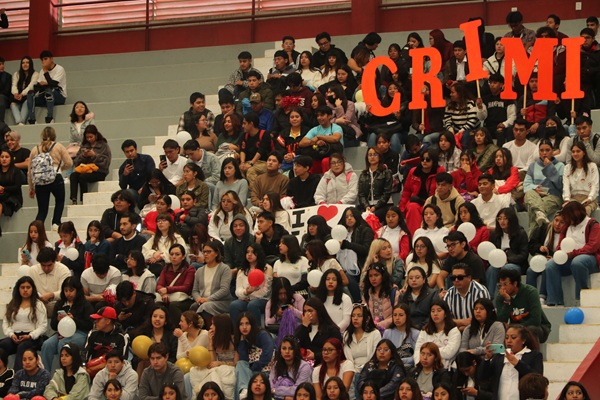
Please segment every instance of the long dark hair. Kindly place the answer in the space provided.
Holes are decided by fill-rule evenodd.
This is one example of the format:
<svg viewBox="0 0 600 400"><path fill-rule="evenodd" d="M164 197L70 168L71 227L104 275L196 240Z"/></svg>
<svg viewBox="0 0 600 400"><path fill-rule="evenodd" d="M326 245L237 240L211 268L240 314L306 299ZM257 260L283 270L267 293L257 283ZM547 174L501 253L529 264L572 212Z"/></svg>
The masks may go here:
<svg viewBox="0 0 600 400"><path fill-rule="evenodd" d="M297 387L294 394L294 398L292 399L296 400L297 394L300 389L306 390L309 394L310 395L309 400L317 400L316 394L314 386L311 382L301 382Z"/></svg>
<svg viewBox="0 0 600 400"><path fill-rule="evenodd" d="M373 332L376 328L372 316L368 307L364 304L353 304L352 313L357 309L361 309L363 315L362 328L364 332ZM350 346L352 342L352 337L356 329L352 323L350 323L345 332L345 344Z"/></svg>
<svg viewBox="0 0 600 400"><path fill-rule="evenodd" d="M165 323L163 328L164 332L173 332L174 328L171 320L169 310L161 303L159 303L154 305L150 314L151 317L155 311L160 310L165 313ZM152 324L152 317L145 321L143 330L150 333L151 337L154 328ZM163 334L163 339L167 340L166 339Z"/></svg>
<svg viewBox="0 0 600 400"><path fill-rule="evenodd" d="M92 220L88 225L86 231L86 239L87 241L91 240L91 238L89 234L89 230L91 227L95 227L99 230L98 241L101 242L105 239L104 235L100 221L96 220Z"/></svg>
<svg viewBox="0 0 600 400"><path fill-rule="evenodd" d="M348 105L348 100L344 90L340 84L336 83L330 85L328 89L334 94L336 99L340 99L342 102L342 107L344 111L345 112L346 112ZM335 107L335 99L333 104L332 105L329 99L327 99L328 103Z"/></svg>
<svg viewBox="0 0 600 400"><path fill-rule="evenodd" d="M30 299L30 308L29 317L34 324L37 324L37 314L36 314L38 302L40 300L36 286L32 278L28 276L20 277L15 284L12 291L12 298L6 307L6 311L5 316L10 326L14 321L20 308L23 299L20 293L20 286L25 283L29 283L32 288L32 293Z"/></svg>
<svg viewBox="0 0 600 400"><path fill-rule="evenodd" d="M35 72L34 64L33 60L30 56L26 55L26 56L22 57L19 68L19 77L17 85L18 91L22 92L31 82L32 77ZM25 71L22 66L22 61L26 59L29 61L29 70Z"/></svg>
<svg viewBox="0 0 600 400"><path fill-rule="evenodd" d="M248 344L248 348L256 344L256 340L259 333L260 333L261 329L254 316L253 313L247 312L242 312L237 319L236 324L234 331L234 344L236 348L237 348L242 340L246 340ZM249 319L248 320L251 328L249 334L242 338L239 326L243 318Z"/></svg>
<svg viewBox="0 0 600 400"><path fill-rule="evenodd" d="M71 371L74 375L77 371L82 365L83 363L80 350L78 346L74 343L68 343L62 346L61 353L63 350L72 357ZM68 375L68 369L61 364L61 367L64 373L65 379Z"/></svg>
<svg viewBox="0 0 600 400"><path fill-rule="evenodd" d="M501 153L505 160L504 165L502 170L496 165L495 160L492 167L492 177L496 180L505 180L509 178L511 174L511 168L513 165L511 152L506 148L502 147L497 150L494 154L494 160L499 152Z"/></svg>
<svg viewBox="0 0 600 400"><path fill-rule="evenodd" d="M458 207L458 216L455 225L455 229L458 230L459 226L463 223L460 217L460 212L461 208L466 208L469 213L470 217L470 221L469 222L473 224L477 229L485 225L480 215L478 210L475 205L470 202L465 202Z"/></svg>
<svg viewBox="0 0 600 400"><path fill-rule="evenodd" d="M339 400L349 400L349 395L347 390L342 379L337 376L333 376L333 377L328 378L323 385L323 394L322 399L325 400L330 400L328 396L327 395L327 385L331 382L335 382L338 386L340 393L338 399ZM323 368L321 369L327 369L325 368L321 367Z"/></svg>
<svg viewBox="0 0 600 400"><path fill-rule="evenodd" d="M428 204L423 207L422 216L422 228L424 229L428 229L428 227L424 219L424 214L425 210L429 209L433 210L437 217L435 224L436 228L441 228L445 225L444 224L442 216L442 212L440 208L435 204Z"/></svg>
<svg viewBox="0 0 600 400"><path fill-rule="evenodd" d="M85 128L81 146L83 147L85 145L90 145L85 136L87 134L92 134L96 136L96 141L99 142L103 142L107 143L107 141L105 137L99 132L96 126L92 124L93 125L89 125Z"/></svg>
<svg viewBox="0 0 600 400"><path fill-rule="evenodd" d="M419 151L419 156L421 159L424 158L425 154L428 154L432 161L432 165L431 170L429 174L436 174L439 167L439 158L437 150L433 148L424 148ZM422 164L420 163L415 167L417 172L418 171L422 172Z"/></svg>
<svg viewBox="0 0 600 400"><path fill-rule="evenodd" d="M427 334L432 335L437 333L437 328L431 317L431 308L435 306L439 306L443 309L445 313L444 324L444 333L447 335L456 325L454 321L452 312L449 307L447 302L439 298L435 298L432 302L429 314L428 319L423 329Z"/></svg>
<svg viewBox="0 0 600 400"><path fill-rule="evenodd" d="M507 207L501 209L497 214L496 218L500 217L500 215L504 215L508 220L508 230L507 234L511 240L516 237L520 230L520 227L517 215L512 207ZM504 232L497 222L494 233L497 237L501 238Z"/></svg>
<svg viewBox="0 0 600 400"><path fill-rule="evenodd" d="M407 377L402 380L396 389L395 394L394 400L400 400L399 391L401 385L405 383L409 385L411 389L412 393L412 400L423 400L423 397L421 391L417 382L414 378Z"/></svg>
<svg viewBox="0 0 600 400"><path fill-rule="evenodd" d="M392 341L388 339L382 339L377 343L375 351L371 359L367 362L375 366L377 366L379 362L377 359L377 349L380 345L385 344L389 347L391 356L391 360L399 367L404 371L403 375L406 375L406 371L403 363L398 352L393 350L397 349Z"/></svg>
<svg viewBox="0 0 600 400"><path fill-rule="evenodd" d="M240 168L239 163L236 159L232 157L229 157L224 159L221 165L220 176L220 181L225 182L227 178L226 178L224 173L224 169L228 164L232 164L233 165L235 170L234 176L236 180L243 179L243 177Z"/></svg>
<svg viewBox="0 0 600 400"><path fill-rule="evenodd" d="M332 345L336 349L337 357L335 360L335 365L336 375L340 373L341 367L341 363L346 360L343 344L339 339L335 338L328 338L323 345L328 344ZM328 367L325 362L322 362L318 377L319 383L323 388L327 373Z"/></svg>
<svg viewBox="0 0 600 400"><path fill-rule="evenodd" d="M342 303L343 289L342 277L339 271L334 269L329 269L322 274L322 276L319 285L316 290L316 296L324 303L326 302L328 295L328 290L326 286L327 275L333 274L336 278L337 282L333 297L333 305L339 305Z"/></svg>
<svg viewBox="0 0 600 400"><path fill-rule="evenodd" d="M276 377L278 377L286 375L291 376L292 380L296 381L297 376L302 359L301 349L298 340L295 336L288 335L284 337L281 342L279 350L276 354L275 359L275 364L273 368ZM292 347L293 353L293 358L291 368L288 367L286 362L281 355L281 347L284 343L288 343Z"/></svg>
<svg viewBox="0 0 600 400"><path fill-rule="evenodd" d="M324 243L320 240L312 240L306 244L306 251L311 254L310 266L311 270L320 268L321 265L327 260L334 258L334 256L330 255Z"/></svg>
<svg viewBox="0 0 600 400"><path fill-rule="evenodd" d="M327 223L324 217L320 215L314 215L308 219L306 225L313 225L317 226L317 233L318 237L314 237L309 234L307 230L306 234L303 237L303 241L307 243L314 239L318 239L324 242L326 241L326 237L331 234L331 227Z"/></svg>
<svg viewBox="0 0 600 400"><path fill-rule="evenodd" d="M399 222L399 226L403 232L405 232L409 239L409 250L412 250L412 234L409 228L408 228L406 220L402 212L398 206L392 206L387 210L386 214L391 211L392 212L397 213Z"/></svg>
<svg viewBox="0 0 600 400"><path fill-rule="evenodd" d="M485 298L481 298L474 302L473 308L479 304L485 308L486 312L486 318L483 324L481 324L473 317L471 320L470 328L469 337L474 337L479 335L479 330L482 326L483 330L483 336L485 336L489 330L493 323L497 321L497 317L494 306L492 300Z"/></svg>
<svg viewBox="0 0 600 400"><path fill-rule="evenodd" d="M241 118L235 113L231 113L226 115L222 118L221 127L221 134L226 138L233 138L235 141L239 138L242 131L242 125ZM225 129L225 123L228 116L231 120L233 135L229 135L229 134Z"/></svg>
<svg viewBox="0 0 600 400"><path fill-rule="evenodd" d="M566 400L567 390L568 392L569 387L574 386L578 387L581 391L583 395L583 400L591 400L591 399L587 391L584 386L580 383L575 381L569 381L564 387L561 392L559 398L559 400Z"/></svg>
<svg viewBox="0 0 600 400"><path fill-rule="evenodd" d="M565 222L567 228L570 226L574 226L580 224L586 217L586 211L584 206L580 203L576 201L572 201L563 207L561 214Z"/></svg>
<svg viewBox="0 0 600 400"><path fill-rule="evenodd" d="M225 400L225 396L222 390L218 384L212 381L211 381L204 383L200 390L198 394L197 399L203 399L204 394L209 390L212 390L216 392L218 396L218 400Z"/></svg>
<svg viewBox="0 0 600 400"><path fill-rule="evenodd" d="M281 203L280 197L279 193L273 192L269 192L265 194L268 197L271 208L269 211L275 215L276 212L281 211L285 211Z"/></svg>
<svg viewBox="0 0 600 400"><path fill-rule="evenodd" d="M234 336L234 332L233 323L230 316L227 314L222 314L218 315L215 315L212 320L212 324L215 326L215 333L213 341L213 348L220 350L228 350L230 346L233 342L232 337ZM237 330L239 333L239 328Z"/></svg>
<svg viewBox="0 0 600 400"><path fill-rule="evenodd" d="M423 277L424 283L415 302L418 302L424 298L427 294L428 290L427 275L423 268L418 266L414 266L407 272L406 276L408 279L408 274L414 271L418 272ZM404 293L399 301L403 302L408 304L412 299L412 291L409 287Z"/></svg>
<svg viewBox="0 0 600 400"><path fill-rule="evenodd" d="M391 294L392 284L391 277L387 269L386 265L380 262L374 262L367 267L367 270L363 279L363 295L365 302L369 302L371 291L373 287L370 282L369 273L371 270L375 270L377 272L382 275L382 280L381 287L379 293L379 299L388 298L392 295Z"/></svg>
<svg viewBox="0 0 600 400"><path fill-rule="evenodd" d="M317 313L318 320L319 332L324 332L325 328L334 327L339 330L339 328L331 318L328 313L323 303L319 298L315 297L310 297L304 304L304 306L308 306L314 309Z"/></svg>
<svg viewBox="0 0 600 400"><path fill-rule="evenodd" d="M522 325L517 324L513 324L508 326L506 330L513 329L518 331L520 336L523 341L525 346L532 350L539 351L540 347L539 342L536 336L526 327Z"/></svg>
<svg viewBox="0 0 600 400"><path fill-rule="evenodd" d="M170 382L172 383L165 383L162 387L160 391L160 394L159 399L162 400L164 395L164 390L167 388L171 389L175 392L176 396L176 400L183 400L181 393L178 386L174 383Z"/></svg>
<svg viewBox="0 0 600 400"><path fill-rule="evenodd" d="M452 87L453 87L455 91L459 98L458 101L452 101L451 99L447 106L448 110L466 111L468 107L468 102L474 100L474 96L469 92L465 83L461 81L457 81Z"/></svg>
<svg viewBox="0 0 600 400"><path fill-rule="evenodd" d="M454 135L448 131L444 131L440 134L440 138L444 136L444 139L450 143L450 148L446 151L442 151L440 148L439 151L441 153L443 153L446 158L452 157L453 154L456 147L456 140Z"/></svg>
<svg viewBox="0 0 600 400"><path fill-rule="evenodd" d="M543 135L542 139L551 139L547 132L548 127L544 126L548 120L553 120L556 124L556 133L554 137L554 145L550 144L554 150L560 149L560 145L562 141L567 135L565 129L561 120L556 116L550 116L544 121L542 121L543 125L541 124L544 128L543 131Z"/></svg>
<svg viewBox="0 0 600 400"><path fill-rule="evenodd" d="M575 146L583 152L583 157L581 161L582 163L582 167L587 178L588 170L588 164L592 162L588 154L584 144L582 141L575 141L571 148L571 152ZM575 173L577 169L577 162L571 157L570 163L571 169L571 175Z"/></svg>
<svg viewBox="0 0 600 400"><path fill-rule="evenodd" d="M287 257L291 263L295 263L299 261L302 256L302 250L299 243L297 238L292 235L285 235L281 237L281 240L288 249ZM280 253L280 260L285 263L286 256Z"/></svg>
<svg viewBox="0 0 600 400"><path fill-rule="evenodd" d="M18 168L15 167L14 161L13 157L8 149L1 149L0 154L6 152L9 157L9 163L7 171L4 175L3 175L0 167L0 175L2 175L6 177L5 184L8 182L12 182L20 184L22 182L15 182L17 177L16 175L20 172Z"/></svg>
<svg viewBox="0 0 600 400"><path fill-rule="evenodd" d="M338 224L348 228L346 221L346 215L349 210L351 212L356 222L353 231L356 231L360 227L365 227L371 229L367 222L363 218L360 211L355 207L349 207L344 210Z"/></svg>
<svg viewBox="0 0 600 400"><path fill-rule="evenodd" d="M74 123L78 122L78 117L75 113L75 108L78 104L82 104L83 105L85 109L83 117L84 121L86 116L91 112L85 102L80 100L81 101L76 101L73 106L70 116L70 123Z"/></svg>
<svg viewBox="0 0 600 400"><path fill-rule="evenodd" d="M60 297L64 305L68 301L65 293L65 289L72 289L76 291L75 297L73 302L74 306L76 304L82 306L85 301L85 293L82 285L79 279L75 277L70 276L65 279L61 285Z"/></svg>
<svg viewBox="0 0 600 400"><path fill-rule="evenodd" d="M138 250L133 250L128 254L129 258L135 260L136 264L135 271L129 268L124 272L129 276L133 276L134 273L138 277L143 274L146 269L146 264L144 256L142 252Z"/></svg>
<svg viewBox="0 0 600 400"><path fill-rule="evenodd" d="M270 382L268 375L264 373L259 371L260 372L254 372L248 381L247 394L246 400L254 400L254 395L251 389L256 378L261 377L265 386L265 391L264 395L263 400L272 400L272 394Z"/></svg>
<svg viewBox="0 0 600 400"><path fill-rule="evenodd" d="M165 220L169 222L169 227L166 235L169 243L174 244L178 242L175 236L175 224L173 218L170 214L166 213L161 213L156 217L156 221ZM161 239L163 235L157 227L157 231L153 237L152 248L153 250L157 250Z"/></svg>
<svg viewBox="0 0 600 400"><path fill-rule="evenodd" d="M272 279L272 287L270 301L271 301L270 308L271 315L275 315L278 311L280 302L279 299L279 291L284 288L286 292L286 302L283 304L292 304L294 300L293 296L294 294L290 281L284 277L277 277Z"/></svg>
<svg viewBox="0 0 600 400"><path fill-rule="evenodd" d="M426 277L430 277L432 273L434 264L437 264L438 267L440 267L440 261L438 257L434 246L432 242L429 238L425 236L420 236L415 241L415 247L420 240L425 247L426 247L427 251L425 256L425 260L427 264L428 268ZM419 258L413 250L410 262L419 262ZM407 263L409 262L407 259Z"/></svg>
<svg viewBox="0 0 600 400"><path fill-rule="evenodd" d="M264 251L261 245L257 243L250 243L246 248L246 253L251 248L257 258L256 265L256 269L261 271L264 273L266 269L266 256ZM245 255L239 270L247 276L249 274L251 267Z"/></svg>
<svg viewBox="0 0 600 400"><path fill-rule="evenodd" d="M372 387L374 395L376 400L380 400L380 391L379 389L380 383L372 380L366 380L366 381L362 383L359 389L359 393L361 397L362 398L364 390L368 387ZM418 386L417 385L417 390L420 394L420 390L418 390Z"/></svg>
<svg viewBox="0 0 600 400"><path fill-rule="evenodd" d="M402 344L405 344L410 338L411 334L411 330L413 327L410 310L410 306L406 303L401 302L392 308L392 317L394 310L398 309L403 311L406 315L404 329L405 336ZM397 326L393 323L390 329L394 329L399 330Z"/></svg>
<svg viewBox="0 0 600 400"><path fill-rule="evenodd" d="M214 223L217 227L221 218L218 213L223 212L224 216L224 221L227 222L228 218L228 214L222 210L221 203L224 196L229 196L232 201L233 205L232 214L234 216L238 214L243 214L244 216L246 212L245 208L236 191L230 190L222 194L219 200L210 222L212 224L214 220Z"/></svg>
<svg viewBox="0 0 600 400"><path fill-rule="evenodd" d="M43 222L38 220L33 220L29 225L27 231L27 236L24 248L31 252L33 242L29 234L29 231L32 226L37 228L38 234L38 239L36 244L38 245L38 249L41 249L45 247L48 240L45 228Z"/></svg>

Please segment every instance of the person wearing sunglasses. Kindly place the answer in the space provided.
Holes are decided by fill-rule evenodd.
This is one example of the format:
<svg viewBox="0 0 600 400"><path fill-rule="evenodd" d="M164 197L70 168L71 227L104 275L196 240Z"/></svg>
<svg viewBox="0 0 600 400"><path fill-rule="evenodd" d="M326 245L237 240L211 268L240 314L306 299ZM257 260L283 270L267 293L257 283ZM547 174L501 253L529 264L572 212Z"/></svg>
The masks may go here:
<svg viewBox="0 0 600 400"><path fill-rule="evenodd" d="M446 287L446 279L451 273L453 266L458 263L468 264L471 268L473 279L481 284L486 285L486 277L484 265L482 259L471 249L465 236L462 232L453 230L444 238L448 252L449 257L446 259L438 276L437 287Z"/></svg>
<svg viewBox="0 0 600 400"><path fill-rule="evenodd" d="M411 233L421 227L423 203L429 197L435 195L436 185L436 174L445 172L444 168L438 165L438 161L437 150L428 148L422 150L419 154L420 160L420 164L412 168L405 179L400 204L400 209L405 216L408 228Z"/></svg>
<svg viewBox="0 0 600 400"><path fill-rule="evenodd" d="M449 276L454 286L449 288L444 297L444 299L448 304L454 318L454 321L461 332L470 324L474 313L474 304L476 300L483 298L490 298L489 292L485 286L472 279L470 266L463 263L457 263L452 268L452 275Z"/></svg>

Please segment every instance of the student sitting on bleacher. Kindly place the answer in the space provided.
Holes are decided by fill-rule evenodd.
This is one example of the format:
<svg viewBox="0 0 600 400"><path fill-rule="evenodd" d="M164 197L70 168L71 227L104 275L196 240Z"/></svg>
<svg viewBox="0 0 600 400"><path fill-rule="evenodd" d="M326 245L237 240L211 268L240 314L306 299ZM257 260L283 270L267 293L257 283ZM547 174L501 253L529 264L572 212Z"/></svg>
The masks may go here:
<svg viewBox="0 0 600 400"><path fill-rule="evenodd" d="M14 166L12 158L8 150L0 150L0 217L4 215L10 217L22 207L23 201L21 185L25 184L25 176L19 169ZM0 226L0 237L2 234L2 230Z"/></svg>
<svg viewBox="0 0 600 400"><path fill-rule="evenodd" d="M263 78L262 73L258 70L252 67L252 56L250 52L246 51L242 51L238 56L239 68L230 75L229 83L225 85L225 88L219 90L219 98L224 97L226 93L222 91L227 90L236 98L249 86L249 80L250 72L254 72L258 74L258 80L262 82Z"/></svg>
<svg viewBox="0 0 600 400"><path fill-rule="evenodd" d="M12 98L10 106L14 119L16 125L24 125L27 121L29 114L29 110L27 106L27 95L29 91L33 90L34 86L37 82L39 76L37 71L35 71L33 59L29 56L25 56L21 59L19 70L13 74L12 81ZM2 115L2 120L4 120L4 115ZM6 14L2 14L3 18Z"/></svg>
<svg viewBox="0 0 600 400"><path fill-rule="evenodd" d="M88 192L88 183L104 181L108 174L112 158L111 151L107 141L94 125L90 125L85 128L83 141L79 150L73 162L75 170L70 176L70 199L73 204L77 204L77 196L78 186L80 189L80 201L83 201L84 194Z"/></svg>
<svg viewBox="0 0 600 400"><path fill-rule="evenodd" d="M137 148L137 144L134 140L128 139L122 143L121 148L125 155L126 159L120 167L118 172L119 176L119 185L121 189L128 189L134 195L132 206L139 198L139 194L143 186L150 178L150 174L155 168L155 163L152 157L149 155L138 153Z"/></svg>
<svg viewBox="0 0 600 400"><path fill-rule="evenodd" d="M40 54L40 59L42 63L42 69L39 73L37 82L32 91L28 92L27 97L27 106L29 110L29 115L28 120L29 124L36 124L35 106L43 106L47 107L47 115L44 121L48 124L53 122L53 111L55 105L64 105L67 97L67 82L66 73L63 67L54 62L53 55L49 50L43 50Z"/></svg>
<svg viewBox="0 0 600 400"><path fill-rule="evenodd" d="M6 144L8 148L9 154L15 166L19 169L26 175L30 158L31 151L29 149L21 147L20 144L21 135L15 131L11 131L6 133L4 137Z"/></svg>
<svg viewBox="0 0 600 400"><path fill-rule="evenodd" d="M596 220L587 216L584 205L577 202L569 202L562 210L561 214L564 220L567 229L561 235L561 241L569 238L575 241L575 249L567 253L569 258L566 263L560 265L553 260L549 260L546 264L546 278L548 295L547 300L547 305L563 305L564 301L561 276L573 275L575 282L575 300L579 302L581 289L589 289L589 274L597 273L600 259L600 226ZM557 250L562 248L560 243Z"/></svg>
<svg viewBox="0 0 600 400"><path fill-rule="evenodd" d="M187 131L193 138L198 136L199 132L194 117L201 115L205 116L207 120L207 130L212 131L215 119L214 115L210 110L206 109L206 102L205 95L199 92L195 92L190 95L190 106L189 110L183 113L180 118L177 130L178 132L183 131Z"/></svg>
<svg viewBox="0 0 600 400"><path fill-rule="evenodd" d="M89 110L85 102L81 101L77 101L74 105L70 117L70 128L69 145L67 146L67 150L72 157L74 158L78 151L82 142L85 138L84 132L88 126L94 124L94 118L95 114Z"/></svg>
<svg viewBox="0 0 600 400"><path fill-rule="evenodd" d="M578 201L583 204L586 209L586 213L589 217L592 212L598 208L598 170L596 166L590 159L585 148L585 144L581 141L577 141L571 148L571 160L565 165L563 178L563 206L572 201Z"/></svg>
<svg viewBox="0 0 600 400"><path fill-rule="evenodd" d="M236 106L236 112L240 115L245 115L249 110L250 106L249 102L251 94L257 93L259 94L264 103L264 107L270 110L274 110L275 108L273 92L268 84L262 81L263 78L260 72L253 70L248 72L247 83L247 88L239 94L239 100Z"/></svg>

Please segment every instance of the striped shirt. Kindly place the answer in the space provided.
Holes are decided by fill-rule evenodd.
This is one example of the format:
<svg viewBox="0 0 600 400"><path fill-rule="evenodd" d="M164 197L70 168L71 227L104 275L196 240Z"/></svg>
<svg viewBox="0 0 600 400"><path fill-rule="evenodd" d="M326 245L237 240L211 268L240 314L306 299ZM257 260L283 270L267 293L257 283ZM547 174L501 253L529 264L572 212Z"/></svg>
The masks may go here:
<svg viewBox="0 0 600 400"><path fill-rule="evenodd" d="M491 298L486 287L474 280L472 280L468 290L464 297L459 292L454 286L449 288L444 298L453 314L455 319L461 319L472 318L473 314L474 304L479 298Z"/></svg>
<svg viewBox="0 0 600 400"><path fill-rule="evenodd" d="M477 108L474 101L470 100L467 103L467 110L456 110L446 106L443 122L444 128L451 131L456 134L461 130L472 130L480 125L480 121L477 112Z"/></svg>

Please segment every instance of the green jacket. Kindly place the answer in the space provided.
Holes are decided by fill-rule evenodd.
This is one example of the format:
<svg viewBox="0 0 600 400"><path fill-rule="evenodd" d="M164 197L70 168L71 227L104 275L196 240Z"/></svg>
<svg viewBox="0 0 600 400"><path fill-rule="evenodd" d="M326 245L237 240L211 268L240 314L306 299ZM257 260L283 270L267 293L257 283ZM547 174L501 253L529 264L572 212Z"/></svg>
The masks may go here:
<svg viewBox="0 0 600 400"><path fill-rule="evenodd" d="M537 289L531 285L523 284L519 282L518 286L519 290L515 297L511 299L510 304L507 304L502 296L498 294L495 299L495 303L498 321L503 322L507 322L510 324L520 324L526 326L545 326L550 332L551 325L542 309Z"/></svg>
<svg viewBox="0 0 600 400"><path fill-rule="evenodd" d="M88 374L83 367L80 367L75 374L76 381L70 392L66 394L66 389L64 376L64 372L62 368L57 369L52 379L44 391L44 397L49 400L67 395L64 400L84 400L88 398L91 382Z"/></svg>

